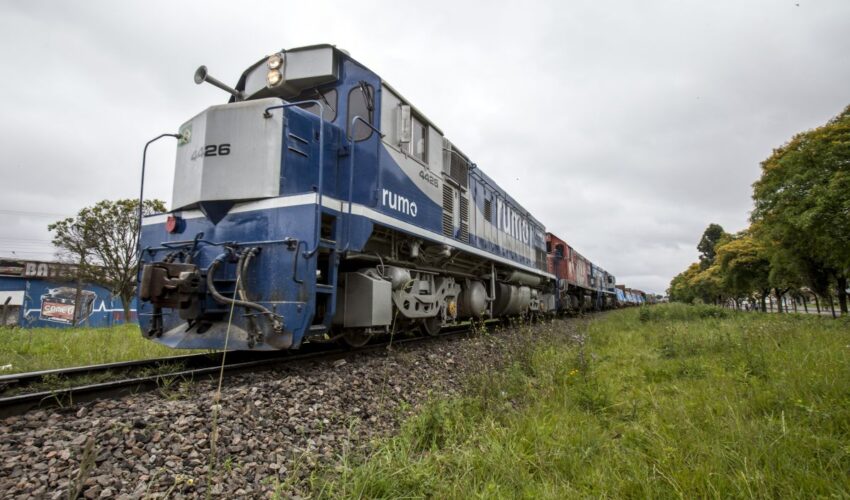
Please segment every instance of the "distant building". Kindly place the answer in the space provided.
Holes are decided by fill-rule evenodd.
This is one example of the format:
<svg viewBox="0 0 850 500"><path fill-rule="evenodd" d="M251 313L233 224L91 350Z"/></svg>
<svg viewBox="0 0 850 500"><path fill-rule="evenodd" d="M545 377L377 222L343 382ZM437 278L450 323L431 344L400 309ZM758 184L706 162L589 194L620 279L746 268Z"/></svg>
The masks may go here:
<svg viewBox="0 0 850 500"><path fill-rule="evenodd" d="M81 290L79 304L76 303L75 267L67 264L52 262L16 260L0 258L0 323L25 327L111 326L125 322L121 297L113 296L107 288L91 283L84 283ZM135 321L136 306L134 301L131 305L131 321Z"/></svg>

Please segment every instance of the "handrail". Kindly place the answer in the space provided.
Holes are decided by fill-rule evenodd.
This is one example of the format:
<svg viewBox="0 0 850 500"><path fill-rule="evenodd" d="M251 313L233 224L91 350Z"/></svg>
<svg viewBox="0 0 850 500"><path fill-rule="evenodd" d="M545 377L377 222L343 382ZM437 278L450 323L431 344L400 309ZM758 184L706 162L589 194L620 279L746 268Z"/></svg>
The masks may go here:
<svg viewBox="0 0 850 500"><path fill-rule="evenodd" d="M345 245L341 252L345 252L349 250L350 246L351 224L351 220L353 200L353 176L355 164L354 160L355 154L355 142L351 133L347 133L347 138L350 144L350 167L349 178L348 201L346 220L346 240ZM370 123L359 115L357 115L352 118L349 132L353 132L356 123L359 121L363 123L376 133L378 134L380 138L385 138L384 134ZM380 176L378 183L380 186ZM379 171L380 174L380 166Z"/></svg>
<svg viewBox="0 0 850 500"><path fill-rule="evenodd" d="M351 125L351 131L353 131L354 126L357 121L362 122L375 132L383 139L386 136L382 132L365 119L360 116L361 115L357 115L352 118ZM353 142L353 138L348 133L349 137L348 138L350 142Z"/></svg>
<svg viewBox="0 0 850 500"><path fill-rule="evenodd" d="M447 151L452 154L462 159L467 165L470 171L475 169L478 166L470 160L461 153L450 148L443 147L441 151Z"/></svg>
<svg viewBox="0 0 850 500"><path fill-rule="evenodd" d="M317 201L315 213L315 229L313 245L313 249L304 253L304 258L311 258L319 249L321 226L321 214L323 193L324 151L324 104L317 100L306 100L293 103L288 103L269 107L264 110L263 115L266 118L271 118L270 110L277 109L282 109L302 105L306 103L312 103L319 106L319 115L318 115L320 127L319 134L319 150L318 161L319 165L318 172Z"/></svg>
<svg viewBox="0 0 850 500"><path fill-rule="evenodd" d="M143 154L141 170L140 185L140 191L138 207L137 222L136 234L137 244L137 252L141 255L141 235L143 215L144 187L146 164L146 156L148 148L151 144L165 137L172 137L181 140L182 134L164 133L148 141L143 148Z"/></svg>
<svg viewBox="0 0 850 500"><path fill-rule="evenodd" d="M203 239L186 240L167 242L161 242L159 246L152 246L146 247L142 250L151 254L164 250L170 250L181 249L198 244L202 244L215 247L218 246L238 248L239 247L279 244L292 245L296 244L299 240L287 236L286 238L277 240L260 240L240 242L238 241L226 241L216 242Z"/></svg>

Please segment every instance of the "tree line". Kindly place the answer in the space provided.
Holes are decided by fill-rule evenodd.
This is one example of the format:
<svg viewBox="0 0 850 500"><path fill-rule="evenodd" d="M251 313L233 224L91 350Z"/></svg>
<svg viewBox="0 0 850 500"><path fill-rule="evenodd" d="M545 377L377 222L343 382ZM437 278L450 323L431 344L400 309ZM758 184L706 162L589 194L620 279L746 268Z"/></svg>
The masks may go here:
<svg viewBox="0 0 850 500"><path fill-rule="evenodd" d="M837 297L842 316L848 314L847 289L850 272L850 105L821 127L796 134L761 163L761 176L753 185L754 208L749 218L750 226L737 234L727 234L719 224L709 224L698 244L699 259L672 280L667 294L674 301L742 305L745 301L766 311L766 299L773 295L782 311L782 298L788 295L795 299L812 300L819 311L821 299L832 305Z"/></svg>

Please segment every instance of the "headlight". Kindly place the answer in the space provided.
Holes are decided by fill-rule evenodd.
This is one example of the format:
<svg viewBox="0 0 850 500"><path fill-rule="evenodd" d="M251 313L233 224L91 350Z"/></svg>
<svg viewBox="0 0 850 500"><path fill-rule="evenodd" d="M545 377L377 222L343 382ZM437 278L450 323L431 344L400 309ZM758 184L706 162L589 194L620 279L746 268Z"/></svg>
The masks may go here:
<svg viewBox="0 0 850 500"><path fill-rule="evenodd" d="M269 87L273 87L281 83L283 78L279 70L273 69L267 73L267 84Z"/></svg>
<svg viewBox="0 0 850 500"><path fill-rule="evenodd" d="M270 56L267 63L269 69L278 69L282 66L283 62L283 57L279 54L275 54Z"/></svg>

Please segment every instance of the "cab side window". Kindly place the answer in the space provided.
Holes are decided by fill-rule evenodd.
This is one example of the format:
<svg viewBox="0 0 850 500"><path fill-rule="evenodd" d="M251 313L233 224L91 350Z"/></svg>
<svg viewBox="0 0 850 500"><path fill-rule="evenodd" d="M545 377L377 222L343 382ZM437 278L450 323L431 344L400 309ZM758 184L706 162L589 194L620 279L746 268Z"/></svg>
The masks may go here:
<svg viewBox="0 0 850 500"><path fill-rule="evenodd" d="M349 92L347 111L348 109L347 120L348 136L355 141L361 141L369 138L372 134L372 129L368 126L358 120L352 126L352 120L358 116L370 124L373 124L374 112L374 90L372 86L362 81Z"/></svg>
<svg viewBox="0 0 850 500"><path fill-rule="evenodd" d="M410 144L410 154L422 162L428 164L428 129L426 124L413 115L411 128L412 136L412 140Z"/></svg>

